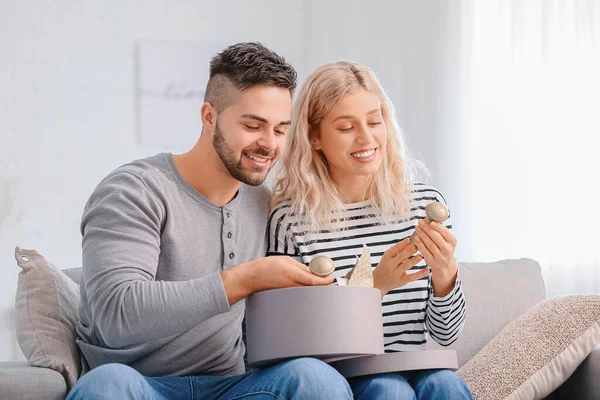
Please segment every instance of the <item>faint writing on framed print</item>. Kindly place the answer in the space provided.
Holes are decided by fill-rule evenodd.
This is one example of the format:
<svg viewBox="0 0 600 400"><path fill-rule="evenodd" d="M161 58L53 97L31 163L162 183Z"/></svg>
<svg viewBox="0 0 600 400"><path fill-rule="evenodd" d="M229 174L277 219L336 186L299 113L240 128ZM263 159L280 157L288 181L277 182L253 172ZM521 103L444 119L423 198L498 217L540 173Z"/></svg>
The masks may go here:
<svg viewBox="0 0 600 400"><path fill-rule="evenodd" d="M209 63L213 56L227 47L227 43L216 41L141 41L136 44L136 111L138 138L141 146L145 148L169 150L169 149L186 150L195 144L200 135L202 127L200 110L203 103L206 85L209 77Z"/></svg>

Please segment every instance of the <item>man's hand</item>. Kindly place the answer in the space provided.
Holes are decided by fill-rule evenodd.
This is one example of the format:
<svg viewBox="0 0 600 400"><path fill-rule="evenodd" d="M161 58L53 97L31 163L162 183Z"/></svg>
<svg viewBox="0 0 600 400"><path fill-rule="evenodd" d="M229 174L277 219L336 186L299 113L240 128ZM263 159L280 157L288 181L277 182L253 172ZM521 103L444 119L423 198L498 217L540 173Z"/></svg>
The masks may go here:
<svg viewBox="0 0 600 400"><path fill-rule="evenodd" d="M424 257L427 264L431 269L432 273L432 283L434 291L434 295L438 297L443 297L450 293L455 284L457 273L457 266L454 254L455 248L457 243L456 239L452 234L443 224L435 222L428 224L423 220L420 220L416 228L418 235L416 239L416 244L420 252Z"/></svg>
<svg viewBox="0 0 600 400"><path fill-rule="evenodd" d="M333 282L333 276L321 277L315 275L303 264L287 256L272 256L258 259L250 262L241 264L229 269L221 271L221 276L230 305L236 304L235 303L253 293L265 290L281 288L304 286L317 286L328 285Z"/></svg>
<svg viewBox="0 0 600 400"><path fill-rule="evenodd" d="M414 273L407 274L406 272L421 261L423 258L420 254L410 258L417 250L416 246L411 245L410 240L407 238L390 247L383 255L378 265L373 272L374 287L380 289L382 297L386 295L392 289L406 285L408 283L427 276L428 272L427 268L421 271Z"/></svg>

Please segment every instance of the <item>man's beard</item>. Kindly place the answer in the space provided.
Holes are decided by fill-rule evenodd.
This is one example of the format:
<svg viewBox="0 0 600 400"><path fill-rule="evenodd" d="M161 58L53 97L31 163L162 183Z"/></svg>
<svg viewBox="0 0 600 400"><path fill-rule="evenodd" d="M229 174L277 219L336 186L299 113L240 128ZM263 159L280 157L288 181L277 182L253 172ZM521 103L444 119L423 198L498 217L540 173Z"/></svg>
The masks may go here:
<svg viewBox="0 0 600 400"><path fill-rule="evenodd" d="M241 182L253 186L259 186L264 182L269 171L272 166L262 175L257 176L257 173L263 171L254 169L249 171L242 166L242 161L243 153L264 158L271 160L274 158L274 152L260 146L254 146L246 148L243 150L239 160L236 160L232 149L226 142L217 122L213 136L212 143L219 158L224 166L232 177Z"/></svg>

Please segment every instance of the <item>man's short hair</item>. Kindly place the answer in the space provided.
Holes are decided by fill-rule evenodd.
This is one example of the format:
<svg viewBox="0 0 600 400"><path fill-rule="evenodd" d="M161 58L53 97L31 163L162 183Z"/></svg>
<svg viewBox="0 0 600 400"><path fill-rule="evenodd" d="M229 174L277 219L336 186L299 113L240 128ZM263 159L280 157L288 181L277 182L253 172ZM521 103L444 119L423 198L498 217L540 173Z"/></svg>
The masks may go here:
<svg viewBox="0 0 600 400"><path fill-rule="evenodd" d="M260 43L251 42L249 43L239 43L228 47L213 57L210 63L210 75L205 94L205 101L210 103L220 112L233 102L237 93L244 92L257 85L269 85L288 89L292 96L297 85L297 74L295 70L282 56L267 48Z"/></svg>

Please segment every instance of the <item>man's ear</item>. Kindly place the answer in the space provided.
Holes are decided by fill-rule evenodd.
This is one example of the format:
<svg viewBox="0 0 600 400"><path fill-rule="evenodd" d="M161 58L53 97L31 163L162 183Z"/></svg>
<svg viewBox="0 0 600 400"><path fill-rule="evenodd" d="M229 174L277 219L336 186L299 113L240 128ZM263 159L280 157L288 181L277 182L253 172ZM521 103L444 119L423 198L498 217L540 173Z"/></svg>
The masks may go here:
<svg viewBox="0 0 600 400"><path fill-rule="evenodd" d="M217 114L215 109L213 105L209 102L205 102L201 108L201 117L203 128L207 130L211 135L214 131L216 124L217 118Z"/></svg>

